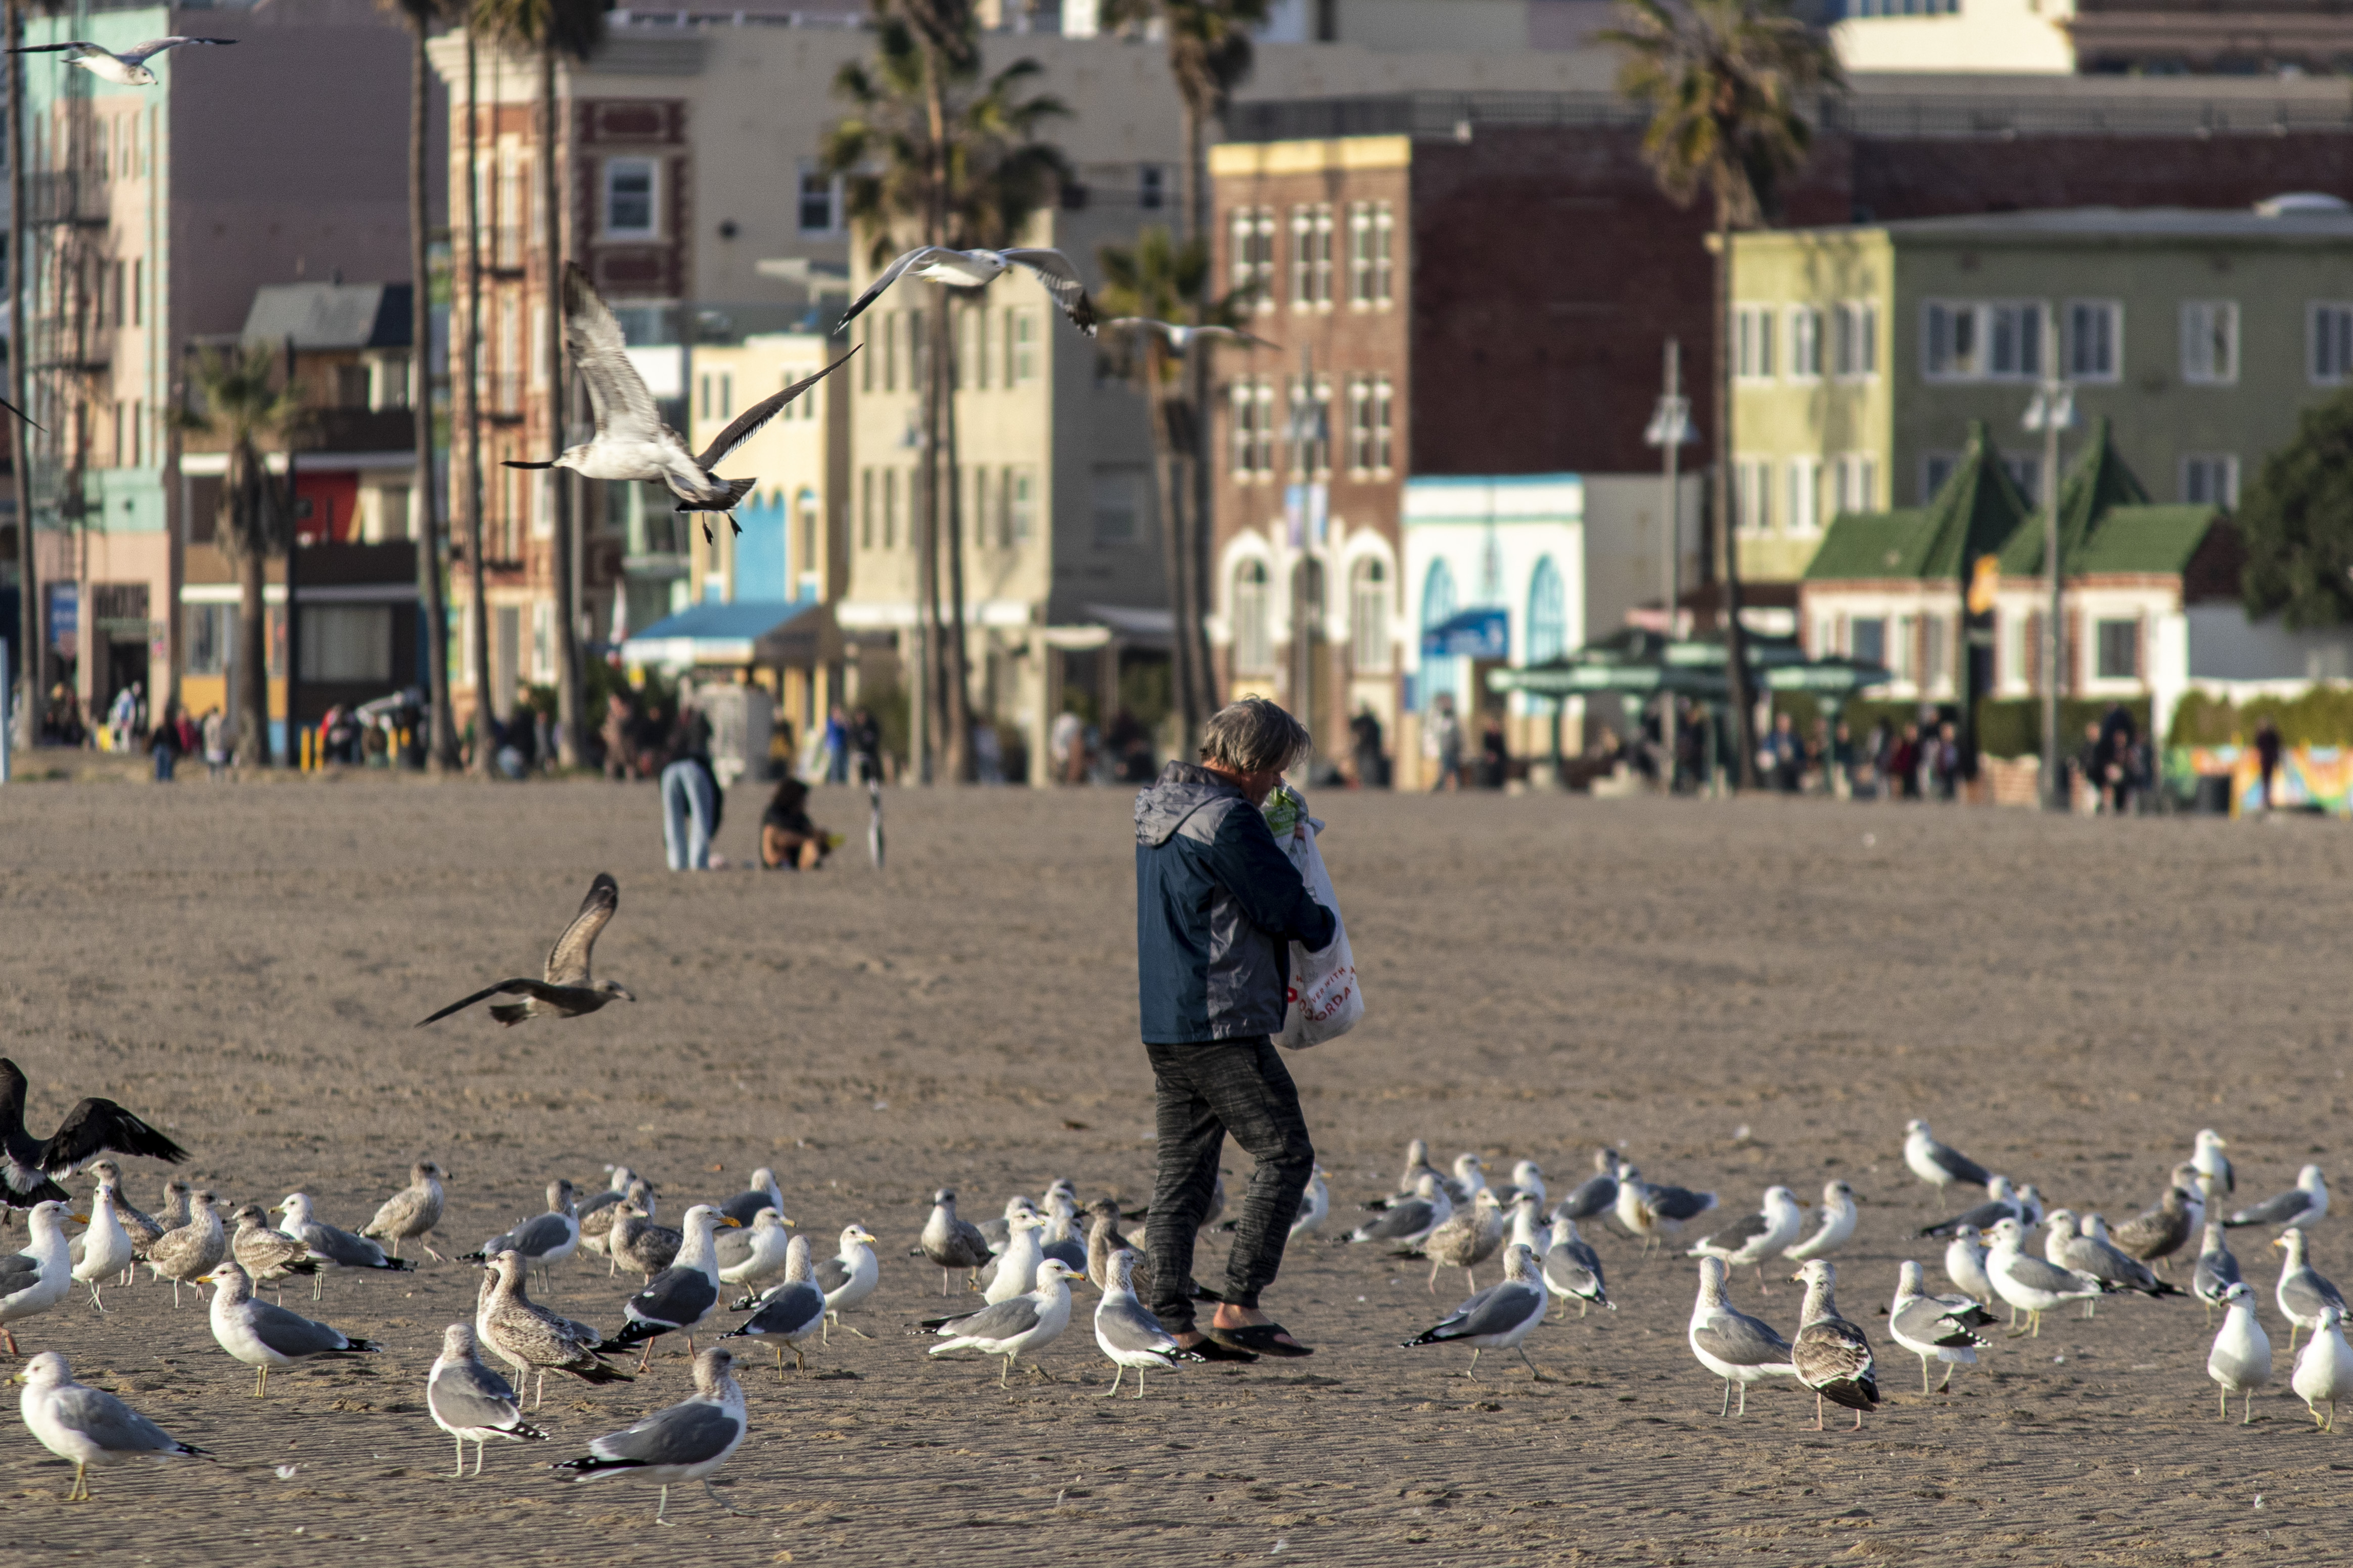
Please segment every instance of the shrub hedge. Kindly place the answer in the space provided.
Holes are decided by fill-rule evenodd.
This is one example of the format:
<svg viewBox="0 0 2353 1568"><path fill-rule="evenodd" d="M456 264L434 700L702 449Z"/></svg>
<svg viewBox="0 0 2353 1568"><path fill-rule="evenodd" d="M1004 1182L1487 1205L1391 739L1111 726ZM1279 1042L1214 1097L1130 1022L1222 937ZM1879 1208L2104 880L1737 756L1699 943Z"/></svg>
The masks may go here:
<svg viewBox="0 0 2353 1568"><path fill-rule="evenodd" d="M2353 745L2353 686L2316 686L2300 698L2256 697L2240 705L2194 690L2178 706L2167 740L2173 746L2215 746L2251 743L2263 719L2270 718L2286 747L2331 747Z"/></svg>

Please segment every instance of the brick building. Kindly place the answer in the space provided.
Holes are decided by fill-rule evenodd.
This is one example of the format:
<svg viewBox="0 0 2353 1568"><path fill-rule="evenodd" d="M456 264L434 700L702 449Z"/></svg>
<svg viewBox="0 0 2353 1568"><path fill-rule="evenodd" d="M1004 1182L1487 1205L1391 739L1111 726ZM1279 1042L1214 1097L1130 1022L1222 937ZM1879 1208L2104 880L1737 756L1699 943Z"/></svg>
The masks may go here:
<svg viewBox="0 0 2353 1568"><path fill-rule="evenodd" d="M1212 160L1217 268L1229 286L1259 289L1258 330L1286 352L1220 355L1212 637L1226 689L1268 691L1307 710L1324 754L1344 755L1345 721L1359 703L1408 721L1395 739L1408 746L1417 694L1402 678L1401 641L1419 626L1419 586L1401 580L1400 489L1409 477L1638 474L1658 462L1642 437L1659 393L1662 343L1677 338L1704 444L1714 435L1712 282L1704 203L1681 208L1662 197L1641 155L1641 111L1607 94L1421 94L1238 105ZM1782 188L1782 223L1814 225L2082 205L2225 206L2280 190L2353 193L2353 146L2344 99L2288 82L2202 84L2196 97L2127 79L1976 81L1965 91L1881 78L1822 110L1811 162ZM1799 562L1762 596L1793 606Z"/></svg>

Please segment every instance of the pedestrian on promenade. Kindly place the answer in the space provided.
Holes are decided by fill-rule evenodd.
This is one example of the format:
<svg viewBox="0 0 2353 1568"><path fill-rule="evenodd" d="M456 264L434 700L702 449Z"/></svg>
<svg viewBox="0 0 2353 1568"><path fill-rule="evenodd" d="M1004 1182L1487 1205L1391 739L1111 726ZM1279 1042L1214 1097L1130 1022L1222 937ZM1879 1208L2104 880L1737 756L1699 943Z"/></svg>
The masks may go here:
<svg viewBox="0 0 2353 1568"><path fill-rule="evenodd" d="M1295 718L1268 700L1250 696L1224 708L1204 726L1199 765L1173 761L1135 802L1140 1028L1155 1079L1158 1166L1148 1226L1153 1310L1178 1342L1218 1361L1312 1353L1260 1310L1260 1294L1274 1281L1314 1158L1293 1082L1271 1038L1285 1019L1291 942L1319 952L1335 939L1337 917L1314 900L1260 808L1283 772L1311 753L1311 737ZM1195 1328L1194 1251L1229 1133L1256 1162L1227 1261L1224 1287L1207 1332Z"/></svg>
<svg viewBox="0 0 2353 1568"><path fill-rule="evenodd" d="M2281 738L2275 724L2266 716L2258 727L2254 745L2260 769L2262 806L2267 813L2274 806L2274 781L2278 771L2282 749Z"/></svg>
<svg viewBox="0 0 2353 1568"><path fill-rule="evenodd" d="M1462 733L1451 693L1440 693L1434 700L1424 739L1424 753L1436 763L1436 773L1430 792L1462 788Z"/></svg>
<svg viewBox="0 0 2353 1568"><path fill-rule="evenodd" d="M848 720L840 704L832 704L829 709L823 734L823 745L825 755L825 783L839 784L848 782L849 739Z"/></svg>
<svg viewBox="0 0 2353 1568"><path fill-rule="evenodd" d="M723 801L708 753L710 728L696 710L682 701L670 762L660 774L660 791L664 815L664 838L669 868L674 871L712 869L725 862L712 853L711 845L720 827Z"/></svg>
<svg viewBox="0 0 2353 1568"><path fill-rule="evenodd" d="M173 783L176 762L182 751L180 730L175 706L167 706L164 716L155 726L148 741L153 765L153 783Z"/></svg>

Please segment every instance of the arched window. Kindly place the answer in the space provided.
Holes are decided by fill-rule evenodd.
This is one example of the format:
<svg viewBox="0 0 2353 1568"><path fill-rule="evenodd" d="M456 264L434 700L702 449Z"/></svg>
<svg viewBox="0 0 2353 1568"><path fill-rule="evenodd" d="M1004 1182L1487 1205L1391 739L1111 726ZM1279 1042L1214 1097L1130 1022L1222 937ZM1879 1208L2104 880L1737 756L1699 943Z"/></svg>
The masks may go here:
<svg viewBox="0 0 2353 1568"><path fill-rule="evenodd" d="M1456 589L1451 570L1444 560L1433 561L1426 575L1421 607L1421 626L1425 632L1446 622L1456 611ZM1421 668L1419 698L1424 705L1433 705L1440 695L1454 696L1461 661L1451 657L1424 658Z"/></svg>
<svg viewBox="0 0 2353 1568"><path fill-rule="evenodd" d="M1565 595L1560 574L1549 556L1540 557L1532 576L1527 612L1525 658L1529 665L1546 664L1558 658L1566 651L1567 624Z"/></svg>
<svg viewBox="0 0 2353 1568"><path fill-rule="evenodd" d="M1250 559L1236 569L1231 603L1233 668L1236 675L1260 675L1271 671L1271 652L1269 623L1268 574L1264 563Z"/></svg>
<svg viewBox="0 0 2353 1568"><path fill-rule="evenodd" d="M1377 558L1368 557L1359 561L1351 572L1350 621L1353 667L1358 672L1378 672L1389 669L1392 657L1388 618L1389 592L1385 563Z"/></svg>

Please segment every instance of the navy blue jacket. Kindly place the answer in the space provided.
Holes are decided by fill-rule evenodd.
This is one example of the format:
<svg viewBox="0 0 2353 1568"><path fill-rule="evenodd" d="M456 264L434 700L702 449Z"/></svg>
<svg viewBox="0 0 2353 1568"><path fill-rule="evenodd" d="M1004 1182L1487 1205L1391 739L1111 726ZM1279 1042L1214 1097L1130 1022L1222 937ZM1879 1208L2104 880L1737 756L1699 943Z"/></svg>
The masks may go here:
<svg viewBox="0 0 2353 1568"><path fill-rule="evenodd" d="M1313 952L1328 946L1339 928L1335 914L1315 902L1259 811L1228 781L1200 767L1175 762L1135 801L1140 1031L1146 1044L1187 1044L1271 1035L1281 1029L1287 1005L1289 942L1298 941Z"/></svg>

